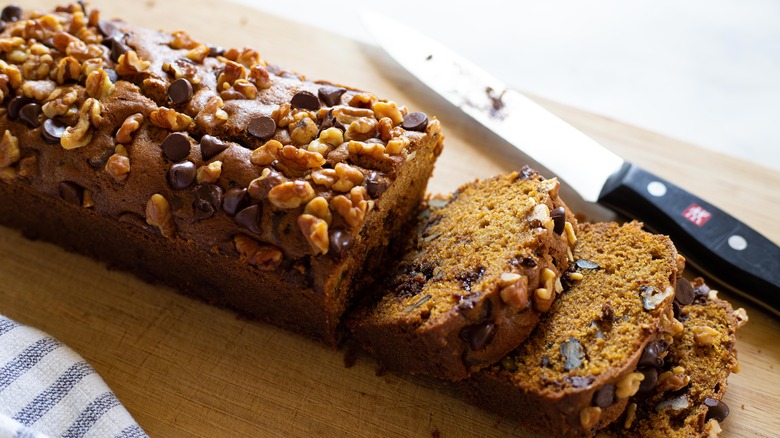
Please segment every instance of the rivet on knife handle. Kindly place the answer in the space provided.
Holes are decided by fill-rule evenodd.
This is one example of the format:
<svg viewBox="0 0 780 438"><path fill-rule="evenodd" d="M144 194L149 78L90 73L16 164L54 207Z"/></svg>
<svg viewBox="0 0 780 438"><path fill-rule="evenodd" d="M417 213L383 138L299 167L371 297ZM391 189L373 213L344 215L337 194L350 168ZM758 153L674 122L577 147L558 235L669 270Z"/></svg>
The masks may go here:
<svg viewBox="0 0 780 438"><path fill-rule="evenodd" d="M780 247L738 220L707 202L664 180L630 163L626 163L621 170L608 180L601 193L600 202L631 217L640 218L648 227L670 235L681 253L695 262L697 268L729 285L748 298L768 308L775 313L780 313Z"/></svg>

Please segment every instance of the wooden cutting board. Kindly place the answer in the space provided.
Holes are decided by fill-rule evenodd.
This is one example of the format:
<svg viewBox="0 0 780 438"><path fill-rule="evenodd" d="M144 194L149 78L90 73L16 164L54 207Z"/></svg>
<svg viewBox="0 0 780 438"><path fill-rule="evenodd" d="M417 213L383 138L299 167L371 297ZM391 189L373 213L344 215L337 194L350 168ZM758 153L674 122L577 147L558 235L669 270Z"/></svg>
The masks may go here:
<svg viewBox="0 0 780 438"><path fill-rule="evenodd" d="M378 372L375 362L359 355L353 367L345 367L345 354L261 323L244 320L232 313L142 281L126 273L108 270L104 265L45 243L28 241L12 230L0 227L0 313L50 333L85 357L97 370L145 430L152 436L197 436L362 436L525 436L516 424L467 404L438 382ZM92 2L108 17L120 17L129 22L170 31L186 28L195 38L228 47L252 45L268 60L314 77L352 85L440 117L448 139L429 188L434 192L448 192L470 180L520 168L528 159L509 150L488 133L459 116L375 48L245 8L213 0L168 0L164 2L111 2L105 0ZM780 173L575 109L542 101L544 105L621 155L707 199L759 230L775 242L780 242ZM780 428L780 342L780 320L732 294L721 292L737 306L747 307L751 322L737 334L742 373L732 376L726 399L732 413L724 424L725 436L776 436ZM599 219L605 212L587 208L568 194L569 203ZM25 7L52 8L57 1L25 0Z"/></svg>

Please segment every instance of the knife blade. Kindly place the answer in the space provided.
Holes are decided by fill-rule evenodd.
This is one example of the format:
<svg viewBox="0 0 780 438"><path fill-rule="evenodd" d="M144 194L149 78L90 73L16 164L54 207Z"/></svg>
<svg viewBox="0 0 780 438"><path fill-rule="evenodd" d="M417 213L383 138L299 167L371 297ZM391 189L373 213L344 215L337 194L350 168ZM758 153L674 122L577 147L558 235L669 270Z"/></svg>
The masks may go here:
<svg viewBox="0 0 780 438"><path fill-rule="evenodd" d="M669 235L691 264L707 275L715 278L734 291L780 316L780 247L748 226L708 202L616 155L521 93L512 89L479 67L440 43L402 24L371 11L363 10L361 14L367 28L380 47L417 79L473 119L556 174L586 201L600 203L622 214L642 221L652 230Z"/></svg>

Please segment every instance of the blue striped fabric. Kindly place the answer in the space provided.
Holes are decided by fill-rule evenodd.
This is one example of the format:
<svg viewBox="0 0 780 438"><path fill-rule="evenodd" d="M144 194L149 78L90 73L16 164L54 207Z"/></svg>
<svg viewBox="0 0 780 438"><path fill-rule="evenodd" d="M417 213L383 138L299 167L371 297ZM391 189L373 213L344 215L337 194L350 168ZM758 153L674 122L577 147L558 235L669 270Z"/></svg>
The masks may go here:
<svg viewBox="0 0 780 438"><path fill-rule="evenodd" d="M39 331L19 324L0 314L0 438L91 437L116 437L139 438L147 436L96 373L93 368L74 352L54 339Z"/></svg>

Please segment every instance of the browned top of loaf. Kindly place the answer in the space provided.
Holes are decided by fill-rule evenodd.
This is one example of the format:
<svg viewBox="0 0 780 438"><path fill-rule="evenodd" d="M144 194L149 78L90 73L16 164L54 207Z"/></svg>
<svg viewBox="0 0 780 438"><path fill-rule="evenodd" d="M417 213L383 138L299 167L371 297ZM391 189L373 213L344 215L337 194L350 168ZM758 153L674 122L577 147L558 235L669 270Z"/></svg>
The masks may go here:
<svg viewBox="0 0 780 438"><path fill-rule="evenodd" d="M656 390L647 395L637 395L632 401L635 407L629 406L625 414L604 433L608 436L644 437L650 436L669 437L706 437L720 429L717 422L724 420L728 410L721 400L727 388L727 376L738 369L735 341L735 330L748 320L743 308L735 311L727 301L717 298L717 293L709 289L700 278L693 282L697 297L692 304L682 307L679 319L683 324L685 330L675 337L665 358L665 364L660 374ZM713 407L704 404L709 397L709 402ZM670 382L664 381L665 372ZM668 383L677 380L680 384Z"/></svg>
<svg viewBox="0 0 780 438"><path fill-rule="evenodd" d="M204 248L245 259L263 269L275 269L281 262L337 252L356 238L372 209L382 202L382 193L392 184L399 169L413 159L432 160L442 147L438 122L369 93L306 80L301 76L270 65L252 48L222 50L191 39L186 32L163 33L100 19L99 11L74 4L47 14L25 10L17 21L9 21L0 35L0 94L13 109L0 117L0 180L28 185L38 192L66 199L101 214L134 223L169 237L192 241ZM166 153L161 146L170 135L183 134L182 155ZM21 103L33 103L22 118L13 121ZM42 139L46 127L53 136L53 146ZM64 133L51 129L56 122L69 127Z"/></svg>
<svg viewBox="0 0 780 438"><path fill-rule="evenodd" d="M522 173L514 173L465 185L448 197L432 199L422 218L415 248L405 256L390 284L389 290L364 318L371 324L406 324L428 328L434 327L459 312L487 313L480 305L474 309L483 294L503 286L502 274L519 273L527 278L526 291L532 291L543 286L539 271L542 265L551 267L557 277L568 267L567 250L570 244L563 225L567 220L576 226L576 221L571 213L560 218L560 230L556 234L549 212L561 204L557 196L559 182L555 179L546 180L527 167ZM543 221L534 217L533 212L536 206L543 206L547 213ZM532 304L532 297L528 297L522 311Z"/></svg>
<svg viewBox="0 0 780 438"><path fill-rule="evenodd" d="M491 371L502 374L523 391L553 397L593 385L597 386L613 380L642 350L648 339L658 331L662 313L670 306L674 296L674 281L677 270L675 248L667 237L643 232L639 223L633 222L622 226L613 223L581 224L577 246L574 253L576 261L573 266L583 277L581 281L573 281L571 288L557 299L549 313L545 315L530 338Z"/></svg>

